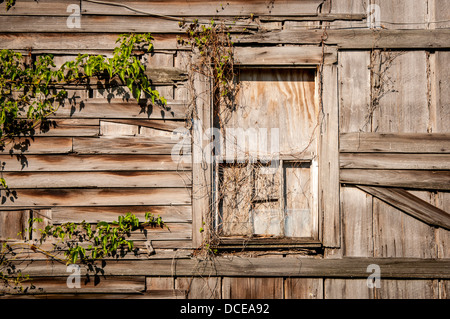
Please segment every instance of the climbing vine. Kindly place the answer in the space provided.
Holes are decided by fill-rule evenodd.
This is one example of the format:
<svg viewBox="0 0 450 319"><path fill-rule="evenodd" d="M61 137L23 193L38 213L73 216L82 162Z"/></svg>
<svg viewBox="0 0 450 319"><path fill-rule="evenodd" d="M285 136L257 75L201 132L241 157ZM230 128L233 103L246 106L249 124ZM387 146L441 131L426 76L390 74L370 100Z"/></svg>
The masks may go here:
<svg viewBox="0 0 450 319"><path fill-rule="evenodd" d="M110 223L101 221L94 225L84 221L80 223L69 222L59 225L48 225L42 229L36 229L35 225L43 222L42 218L33 218L28 221L29 227L25 229L25 233L17 234L24 239L20 242L3 242L0 251L0 282L6 287L24 294L29 288L24 288L24 283L31 281L30 276L25 274L20 270L16 269L15 263L16 255L26 248L43 255L50 260L60 262L67 265L76 263L86 266L88 271L93 271L95 275L103 269L97 265L95 261L113 258L122 258L131 253L137 256L140 252L140 248L135 246L131 237L133 233L146 231L153 228L169 228L160 216L155 216L148 211L145 215L145 221L141 222L132 212L122 216ZM43 244L48 241L54 246L50 249L46 249ZM37 238L31 239L32 233L38 233ZM32 284L30 289L36 289Z"/></svg>

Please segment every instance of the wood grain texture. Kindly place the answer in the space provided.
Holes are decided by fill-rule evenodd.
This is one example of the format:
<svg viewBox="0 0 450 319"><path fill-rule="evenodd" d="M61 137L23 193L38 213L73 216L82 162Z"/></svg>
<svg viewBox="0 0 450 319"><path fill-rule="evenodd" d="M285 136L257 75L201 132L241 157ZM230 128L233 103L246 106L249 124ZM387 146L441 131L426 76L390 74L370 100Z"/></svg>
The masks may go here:
<svg viewBox="0 0 450 319"><path fill-rule="evenodd" d="M398 133L394 134L390 133L340 133L340 152L370 152L393 153L450 153L450 135L437 133L430 134L424 133Z"/></svg>
<svg viewBox="0 0 450 319"><path fill-rule="evenodd" d="M105 275L128 276L215 276L238 277L271 277L284 276L288 277L357 278L366 280L368 276L367 267L371 264L378 264L383 278L436 279L434 278L449 279L450 275L447 269L450 263L447 258L442 260L432 259L410 258L353 258L331 259L297 258L219 258L212 261L200 260L195 258L175 260L170 259L164 260L142 260L138 263L126 260L108 261L108 265L105 269ZM31 276L67 276L66 266L59 263L53 263L37 261L27 265L27 273Z"/></svg>
<svg viewBox="0 0 450 319"><path fill-rule="evenodd" d="M450 190L450 171L446 171L442 170L438 171L430 170L408 170L360 169L341 169L340 174L340 182L348 184L373 185L375 186L398 187L437 190Z"/></svg>
<svg viewBox="0 0 450 319"><path fill-rule="evenodd" d="M319 278L286 278L284 281L284 299L323 299L323 279Z"/></svg>
<svg viewBox="0 0 450 319"><path fill-rule="evenodd" d="M442 227L446 229L450 229L450 215L449 213L434 206L424 201L410 193L402 189L394 188L373 187L367 186L357 185L357 187L374 196L382 200L430 225Z"/></svg>
<svg viewBox="0 0 450 319"><path fill-rule="evenodd" d="M184 172L170 172L158 171L154 172L138 171L132 171L92 172L87 173L85 172L35 172L31 173L27 172L5 173L4 176L8 182L8 186L14 189L28 188L29 189L62 188L110 188L117 187L128 188L145 187L190 187L191 183L191 174Z"/></svg>
<svg viewBox="0 0 450 319"><path fill-rule="evenodd" d="M351 169L355 168L362 169L378 169L401 170L450 170L450 154L423 154L407 153L403 154L389 153L385 153L381 154L377 153L340 153L339 160L341 169Z"/></svg>
<svg viewBox="0 0 450 319"><path fill-rule="evenodd" d="M224 277L222 282L223 296L224 299L283 299L283 278L261 278L229 277Z"/></svg>
<svg viewBox="0 0 450 319"><path fill-rule="evenodd" d="M160 1L145 2L143 1L127 1L126 4L130 7L144 12L138 12L119 6L107 6L83 1L83 14L107 15L141 15L145 12L149 12L162 15L195 17L210 16L220 17L221 16L250 16L250 14L268 16L313 16L317 14L317 10L322 1L318 0L308 0L299 2L290 0L275 1L268 5L265 1L260 1L243 2L232 0L225 3L206 2L202 2ZM119 1L111 1L116 3Z"/></svg>
<svg viewBox="0 0 450 319"><path fill-rule="evenodd" d="M183 188L136 188L126 189L117 188L113 189L24 189L17 192L17 199L14 201L6 201L2 207L42 207L65 206L104 206L139 205L183 205L190 204L191 200L190 190Z"/></svg>
<svg viewBox="0 0 450 319"><path fill-rule="evenodd" d="M110 171L124 171L122 170L144 171L148 170L155 171L176 171L191 170L192 164L188 159L185 161L174 160L171 155L157 155L125 154L111 155L107 154L85 155L50 155L46 153L41 155L27 155L24 157L19 157L7 155L0 155L0 160L5 163L5 172L41 172L64 171L78 172L101 171L107 170Z"/></svg>

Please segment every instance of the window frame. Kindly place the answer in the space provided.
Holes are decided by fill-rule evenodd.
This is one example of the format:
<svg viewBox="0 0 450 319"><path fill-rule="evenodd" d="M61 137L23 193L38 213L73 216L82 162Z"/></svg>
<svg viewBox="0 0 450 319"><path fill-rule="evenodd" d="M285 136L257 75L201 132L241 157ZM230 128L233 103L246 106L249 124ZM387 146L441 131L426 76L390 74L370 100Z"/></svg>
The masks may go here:
<svg viewBox="0 0 450 319"><path fill-rule="evenodd" d="M219 241L215 243L217 248L232 249L273 249L308 248L317 249L326 247L339 248L341 239L339 201L338 127L337 64L337 48L326 46L322 48L313 46L286 46L282 47L260 47L256 48L238 47L235 51L235 65L239 67L264 68L316 68L316 76L320 81L320 87L316 84L320 98L319 110L324 118L319 127L317 154L318 158L317 194L318 212L318 226L317 239L303 238L261 238L235 238L219 237ZM198 247L204 242L209 232L216 230L207 227L215 227L211 220L216 217L214 208L214 216L211 216L211 209L214 205L213 192L216 191L214 169L209 161L206 167L197 161L208 156L202 150L195 152L195 142L200 146L206 144L201 137L193 135L193 147L193 247ZM207 129L213 127L213 106L212 85L204 76L198 75L194 79L194 86L198 92L202 92L196 99L198 120L202 121L202 128Z"/></svg>

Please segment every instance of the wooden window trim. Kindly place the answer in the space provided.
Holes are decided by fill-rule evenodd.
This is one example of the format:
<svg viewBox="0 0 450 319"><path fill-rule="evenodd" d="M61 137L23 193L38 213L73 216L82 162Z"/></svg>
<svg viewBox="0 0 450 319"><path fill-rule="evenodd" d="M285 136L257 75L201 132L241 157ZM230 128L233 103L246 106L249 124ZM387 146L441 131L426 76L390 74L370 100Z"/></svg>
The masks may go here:
<svg viewBox="0 0 450 319"><path fill-rule="evenodd" d="M265 68L276 67L314 67L320 70L321 85L318 92L321 97L320 106L323 118L320 128L318 152L318 201L319 211L318 240L312 240L304 239L297 241L289 239L290 243L281 243L279 239L271 238L262 240L258 238L255 243L253 239L239 238L233 243L226 238L220 239L221 243L233 247L249 247L254 246L271 248L294 247L321 247L339 248L341 243L341 225L339 203L339 185L338 100L337 51L336 47L325 47L323 51L325 54L322 58L322 48L307 46L295 47L252 48L239 48L236 52L235 63L240 67L251 67L260 66ZM193 133L193 185L192 189L193 225L192 244L194 248L202 245L210 230L204 228L213 217L209 216L212 203L212 184L214 179L211 161L205 160L208 155L204 153L204 146L209 143ZM197 73L194 77L194 88L196 92L195 102L197 114L203 132L212 126L212 86L208 79Z"/></svg>

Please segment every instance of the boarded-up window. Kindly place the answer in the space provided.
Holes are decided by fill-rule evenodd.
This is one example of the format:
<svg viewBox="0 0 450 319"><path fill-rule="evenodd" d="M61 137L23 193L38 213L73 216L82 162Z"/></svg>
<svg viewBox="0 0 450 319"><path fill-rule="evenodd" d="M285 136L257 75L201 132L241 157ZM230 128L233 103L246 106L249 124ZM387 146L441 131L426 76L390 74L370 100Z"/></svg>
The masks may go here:
<svg viewBox="0 0 450 319"><path fill-rule="evenodd" d="M317 152L318 110L316 98L315 69L288 69L250 68L240 70L238 92L234 107L224 106L215 114L220 114L220 123L215 124L221 128L222 145L220 149L220 156L215 165L216 189L217 228L222 236L269 237L307 238L318 239L317 177L318 171L316 161Z"/></svg>

